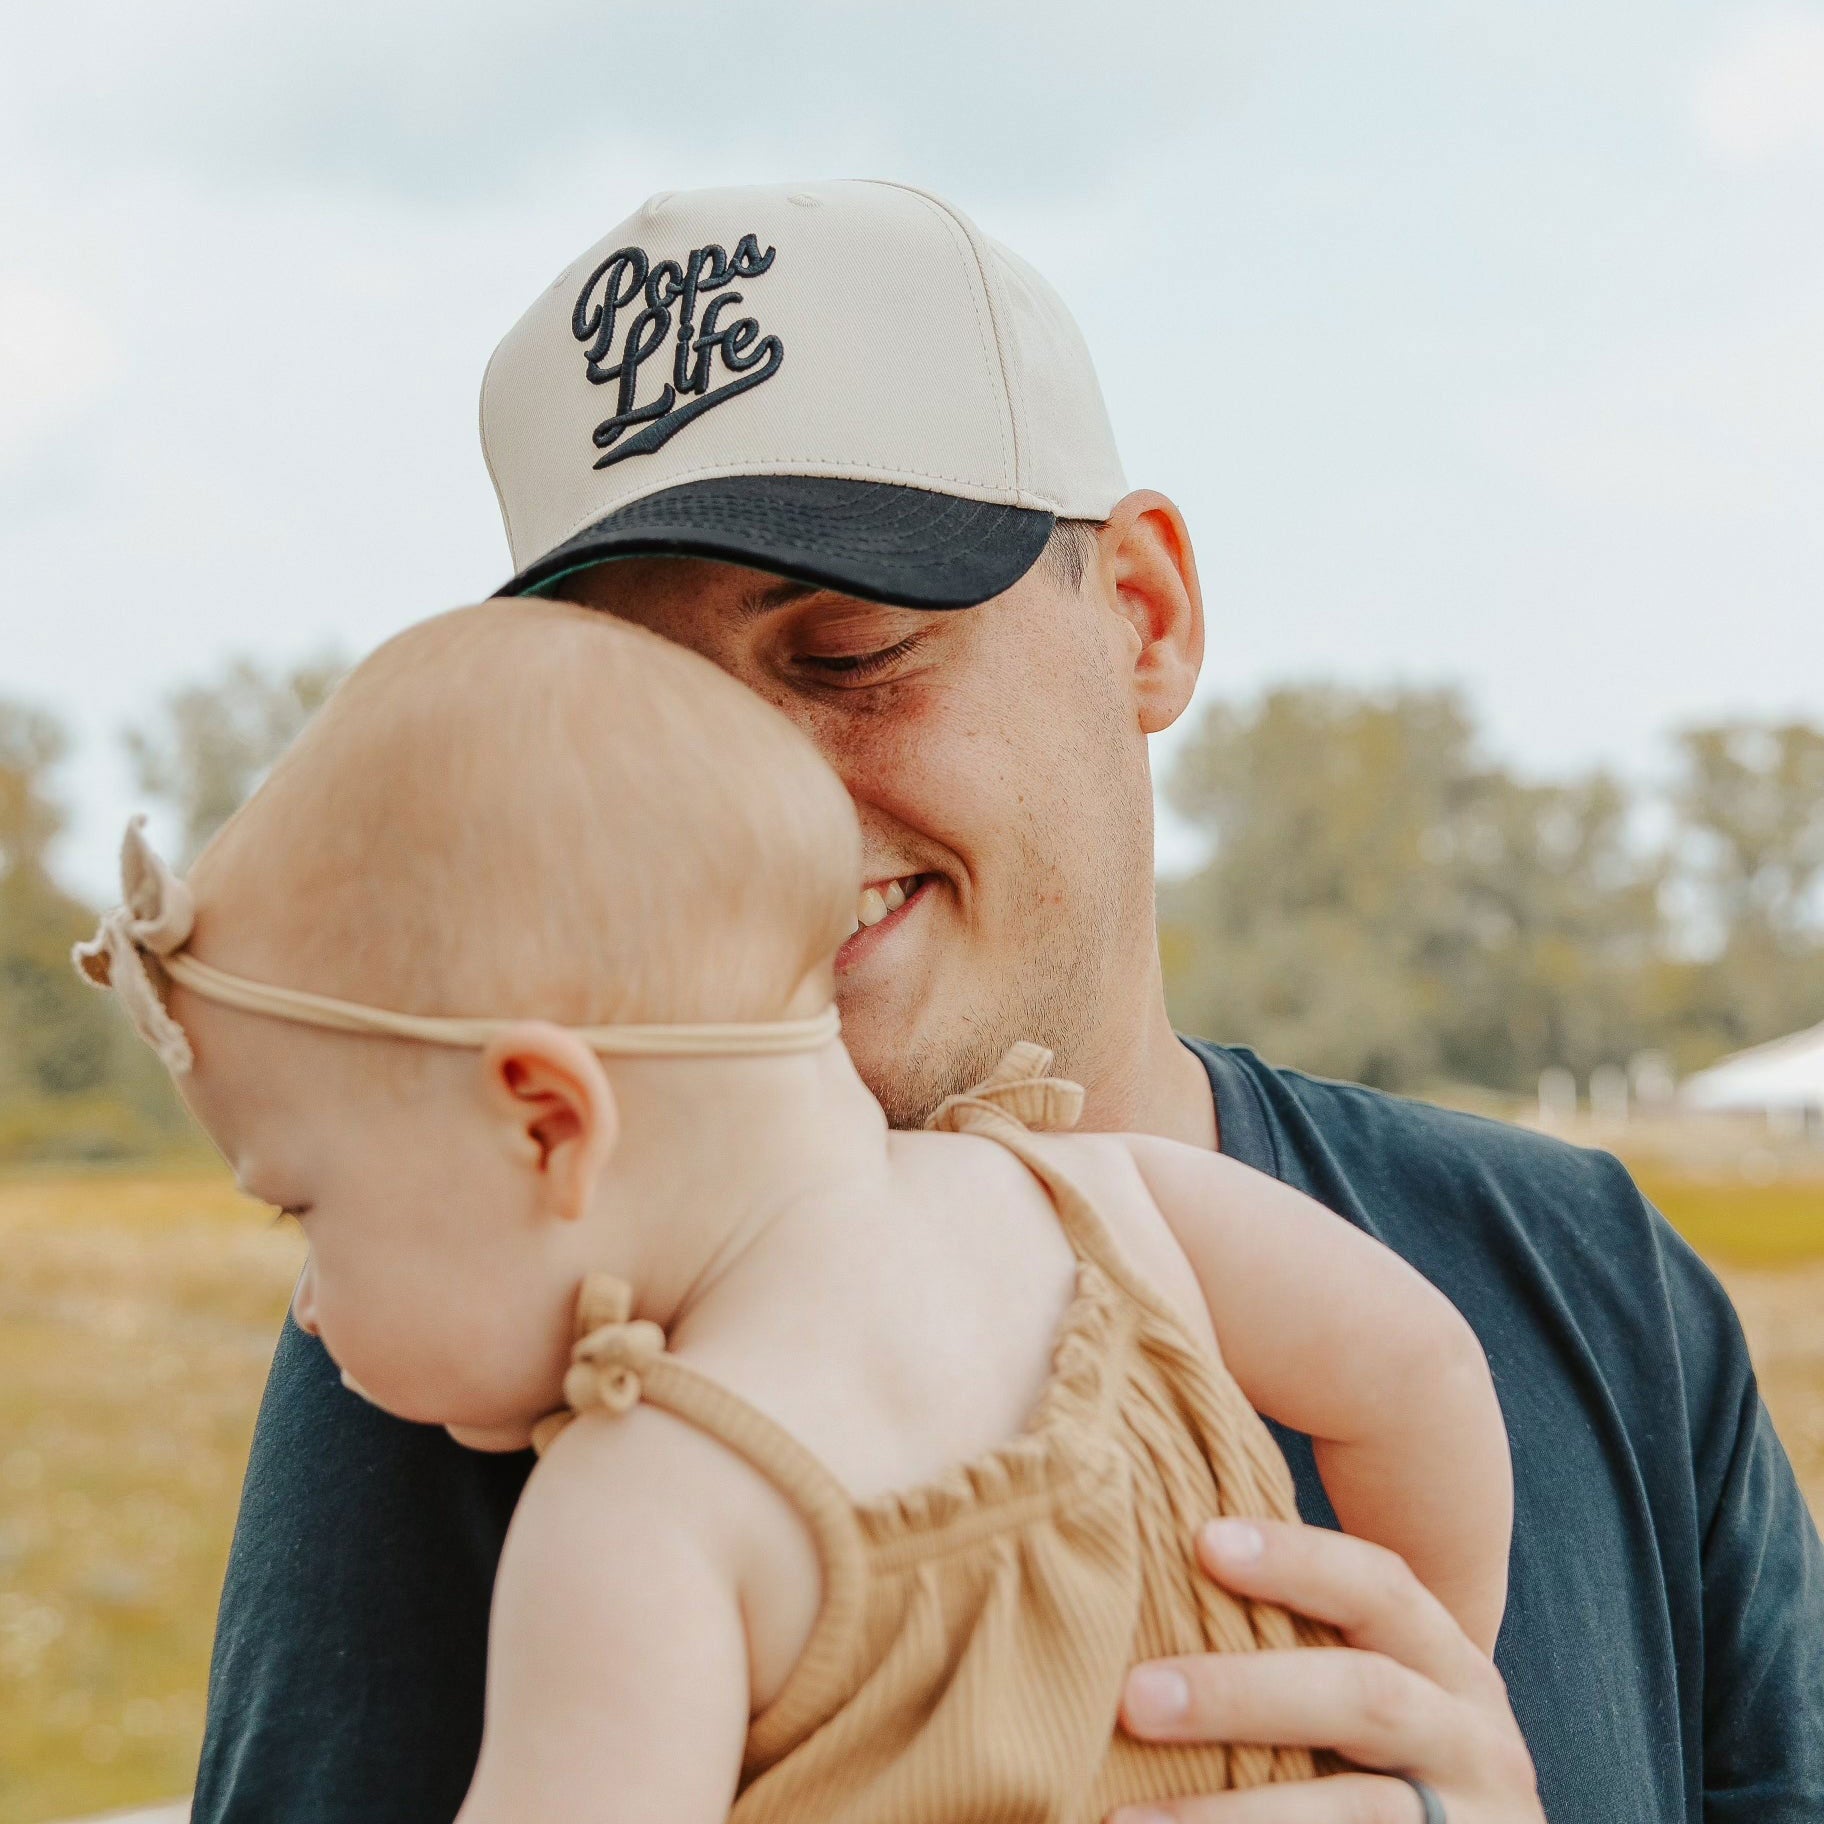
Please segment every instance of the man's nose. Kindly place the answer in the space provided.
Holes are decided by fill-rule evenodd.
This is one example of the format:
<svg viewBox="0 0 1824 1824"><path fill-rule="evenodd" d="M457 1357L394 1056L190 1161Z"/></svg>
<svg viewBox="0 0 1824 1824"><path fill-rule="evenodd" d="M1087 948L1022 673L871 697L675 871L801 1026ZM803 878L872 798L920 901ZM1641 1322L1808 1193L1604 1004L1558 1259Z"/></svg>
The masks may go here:
<svg viewBox="0 0 1824 1824"><path fill-rule="evenodd" d="M292 1303L292 1318L299 1328L313 1337L319 1335L315 1305L314 1265L307 1261L296 1287Z"/></svg>

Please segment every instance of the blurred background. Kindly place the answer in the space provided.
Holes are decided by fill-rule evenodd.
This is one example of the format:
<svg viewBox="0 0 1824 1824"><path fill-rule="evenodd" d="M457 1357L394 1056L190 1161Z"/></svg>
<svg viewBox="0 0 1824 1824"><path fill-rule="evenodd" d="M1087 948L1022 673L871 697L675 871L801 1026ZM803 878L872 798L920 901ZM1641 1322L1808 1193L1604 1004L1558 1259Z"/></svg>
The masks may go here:
<svg viewBox="0 0 1824 1824"><path fill-rule="evenodd" d="M0 25L0 1379L0 1824L29 1824L182 1794L193 1772L213 1606L259 1389L298 1255L199 1150L153 1062L65 960L112 892L120 826L142 806L167 852L190 853L240 799L347 661L412 619L488 593L510 568L474 433L476 387L491 346L554 272L655 189L800 177L890 175L942 190L1048 274L1077 314L1097 361L1131 481L1172 493L1196 536L1212 636L1198 705L1158 746L1162 936L1179 1023L1274 1058L1615 1147L1731 1285L1788 1449L1824 1503L1824 1029L1824 865L1824 4L1682 4L1646 17L1618 0L1050 5L752 0L741 8L322 0L315 7L65 0Z"/></svg>

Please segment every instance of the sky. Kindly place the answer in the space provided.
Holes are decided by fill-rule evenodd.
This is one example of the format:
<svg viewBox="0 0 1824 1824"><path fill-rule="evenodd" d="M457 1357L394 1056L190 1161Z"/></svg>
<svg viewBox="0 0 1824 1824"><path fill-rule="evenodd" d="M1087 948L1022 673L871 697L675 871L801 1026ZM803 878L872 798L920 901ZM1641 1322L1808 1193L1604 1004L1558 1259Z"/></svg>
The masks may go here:
<svg viewBox="0 0 1824 1824"><path fill-rule="evenodd" d="M938 189L1042 270L1077 314L1097 363L1129 479L1177 499L1195 537L1211 630L1203 694L1235 699L1279 680L1461 685L1496 756L1540 778L1605 764L1644 784L1663 769L1668 729L1706 718L1824 713L1824 4L1440 0L1318 7L1293 0L870 4L867 0L747 0L738 8L336 0L285 8L258 0L68 0L8 12L0 123L0 694L56 711L76 741L58 782L75 814L57 861L80 891L109 895L119 829L135 801L118 734L168 690L245 653L273 664L364 650L409 621L488 593L510 570L474 427L478 380L492 345L554 274L656 190L738 182L883 175Z"/></svg>

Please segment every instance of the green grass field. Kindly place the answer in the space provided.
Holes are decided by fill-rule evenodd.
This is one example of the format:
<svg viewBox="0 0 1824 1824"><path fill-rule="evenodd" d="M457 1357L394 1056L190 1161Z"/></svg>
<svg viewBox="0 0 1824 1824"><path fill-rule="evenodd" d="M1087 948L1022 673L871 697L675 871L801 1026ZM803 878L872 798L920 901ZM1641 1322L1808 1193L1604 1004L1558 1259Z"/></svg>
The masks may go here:
<svg viewBox="0 0 1824 1824"><path fill-rule="evenodd" d="M1725 1179L1679 1177L1649 1163L1637 1163L1634 1174L1642 1189L1701 1254L1716 1265L1775 1267L1824 1258L1824 1177L1764 1184Z"/></svg>
<svg viewBox="0 0 1824 1824"><path fill-rule="evenodd" d="M303 1246L216 1175L0 1182L0 1708L0 1821L27 1824L185 1793L193 1780L214 1609L258 1397Z"/></svg>
<svg viewBox="0 0 1824 1824"><path fill-rule="evenodd" d="M220 1172L0 1180L0 1764L0 1824L36 1824L184 1794L193 1779L215 1602L257 1401L303 1244L234 1192ZM1824 1183L1755 1185L1679 1177L1641 1165L1647 1191L1723 1272L1746 1322L1772 1409L1815 1505L1824 1512Z"/></svg>

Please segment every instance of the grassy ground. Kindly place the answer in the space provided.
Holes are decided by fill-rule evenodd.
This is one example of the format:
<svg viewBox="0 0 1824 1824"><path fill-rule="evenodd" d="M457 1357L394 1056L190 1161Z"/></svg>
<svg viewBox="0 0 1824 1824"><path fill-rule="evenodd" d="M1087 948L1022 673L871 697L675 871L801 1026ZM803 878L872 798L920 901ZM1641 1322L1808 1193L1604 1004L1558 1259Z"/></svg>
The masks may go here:
<svg viewBox="0 0 1824 1824"><path fill-rule="evenodd" d="M193 1779L214 1608L257 1401L303 1245L215 1175L0 1183L0 1822L26 1824L184 1793Z"/></svg>
<svg viewBox="0 0 1824 1824"><path fill-rule="evenodd" d="M1676 1224L1685 1238L1718 1269L1753 1267L1781 1268L1801 1261L1824 1259L1824 1178L1758 1184L1720 1177L1691 1178L1675 1175L1649 1162L1635 1162L1635 1177L1648 1197Z"/></svg>
<svg viewBox="0 0 1824 1824"><path fill-rule="evenodd" d="M193 1776L213 1612L259 1392L302 1244L236 1195L219 1173L0 1182L0 1824L34 1824L182 1794ZM1681 1173L1637 1162L1653 1198L1719 1266L1742 1313L1776 1420L1817 1512L1824 1513L1824 1182L1748 1183Z"/></svg>

